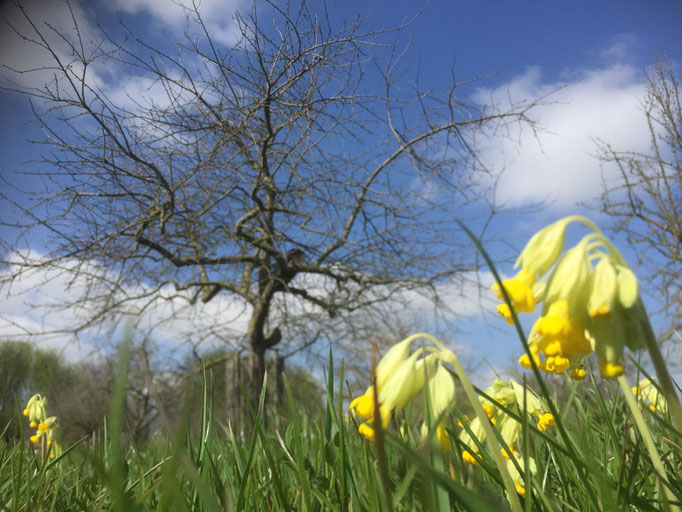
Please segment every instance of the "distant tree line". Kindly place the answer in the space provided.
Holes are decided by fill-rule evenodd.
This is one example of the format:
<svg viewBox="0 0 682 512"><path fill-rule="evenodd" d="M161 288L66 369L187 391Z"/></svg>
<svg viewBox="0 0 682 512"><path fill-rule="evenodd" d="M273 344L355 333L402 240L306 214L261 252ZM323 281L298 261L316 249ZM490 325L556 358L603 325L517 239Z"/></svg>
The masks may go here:
<svg viewBox="0 0 682 512"><path fill-rule="evenodd" d="M116 354L72 362L53 350L47 350L24 341L1 341L0 346L0 432L5 439L18 439L27 428L22 412L29 397L38 392L48 398L48 414L57 416L63 440L67 445L102 429L110 412L118 358ZM217 420L224 424L230 423L237 432L245 427L244 418L238 416L243 409L238 407L233 396L245 395L234 377L240 367L246 372L246 356L215 351L199 359L194 358L179 369L164 372L151 369L145 348L141 346L133 349L128 362L128 374L124 415L124 434L129 440L145 441L157 435L166 435L174 428L187 426L193 430L200 428L202 385L204 374L213 398L214 413ZM286 418L290 409L287 390L282 386L285 380L288 384L298 412L312 417L321 411L323 389L314 376L305 370L290 364L286 372L276 376L273 359L268 384L278 398L269 406L268 415L279 421Z"/></svg>

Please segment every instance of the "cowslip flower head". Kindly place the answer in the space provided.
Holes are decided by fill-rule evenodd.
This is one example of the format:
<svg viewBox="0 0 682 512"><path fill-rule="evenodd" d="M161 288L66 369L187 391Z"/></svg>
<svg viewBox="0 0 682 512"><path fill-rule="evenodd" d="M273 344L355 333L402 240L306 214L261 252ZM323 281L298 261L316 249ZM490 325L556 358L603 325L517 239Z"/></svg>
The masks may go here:
<svg viewBox="0 0 682 512"><path fill-rule="evenodd" d="M47 418L46 409L47 399L38 394L34 394L29 400L26 407L23 411L23 414L29 418L33 428L43 421Z"/></svg>
<svg viewBox="0 0 682 512"><path fill-rule="evenodd" d="M422 352L417 351L396 367L394 372L386 381L385 385L379 389L379 399L380 403L390 410L401 411L416 395L423 387L425 379L425 375L433 365L434 360L431 355L426 358L432 361L424 365L423 360L417 361Z"/></svg>
<svg viewBox="0 0 682 512"><path fill-rule="evenodd" d="M503 441L511 451L516 451L522 436L522 424L514 417L502 410L501 405L516 415L521 417L525 399L525 413L529 414L536 419L538 430L545 431L549 427L555 425L554 417L548 410L547 404L529 388L523 386L514 380L506 381L495 379L491 385L483 391L492 401L482 395L479 399L493 426L499 431ZM478 417L469 423L469 429L476 439L475 441L466 429L460 433L460 440L468 447L467 454L463 454L463 461L472 463L476 460L470 452L478 453L478 448L485 440L485 434Z"/></svg>
<svg viewBox="0 0 682 512"><path fill-rule="evenodd" d="M640 406L646 406L653 412L657 412L663 415L667 414L667 403L663 395L652 381L646 378L639 380L638 386L633 387L632 391L636 396Z"/></svg>
<svg viewBox="0 0 682 512"><path fill-rule="evenodd" d="M572 378L580 380L587 376L582 366L583 358L594 351L597 355L601 376L611 378L618 377L624 373L624 347L637 351L655 339L649 320L639 295L637 279L619 252L593 223L584 217L570 216L547 227L533 236L519 257L516 265L522 265L523 275L532 275L534 279L541 279L547 273L544 290L535 299L543 304L541 317L535 322L528 339L530 354L521 355L518 362L525 368L531 368L533 360L538 368L548 373L562 374L568 372ZM575 221L587 226L592 231L562 255L566 226ZM510 308L500 304L498 310L509 322ZM545 248L541 247L540 241L549 245ZM513 303L515 311L523 311Z"/></svg>
<svg viewBox="0 0 682 512"><path fill-rule="evenodd" d="M532 312L536 306L537 300L534 290L535 279L535 275L522 268L513 278L503 281L502 285L506 291L510 299L512 306L517 313L524 312ZM498 313L511 325L513 325L513 317L509 307L505 302L497 307ZM492 286L492 290L497 292L497 298L503 300L503 294L498 283L496 283Z"/></svg>
<svg viewBox="0 0 682 512"><path fill-rule="evenodd" d="M375 426L380 424L385 429L388 425L392 415L404 409L429 382L429 396L433 406L437 408L438 417L449 407L449 400L454 399L454 381L442 364L446 362L451 363L455 357L453 353L446 349L436 340L428 335L417 334L409 337L391 347L378 364L376 368L376 391L372 385L360 396L352 400L349 407L356 415L366 421L359 426L359 433L373 442L375 435ZM434 343L436 347L424 345L409 355L410 345L417 338L424 338ZM438 432L439 440L444 447L446 433L444 427ZM375 406L375 393L379 408Z"/></svg>
<svg viewBox="0 0 682 512"><path fill-rule="evenodd" d="M29 418L30 422L29 426L36 429L34 434L30 436L30 441L35 444L41 443L43 451L46 447L48 452L42 452L49 454L50 458L54 458L58 456L62 453L62 449L57 439L58 424L55 416L47 417L46 410L47 399L38 393L30 398L25 409L22 413Z"/></svg>

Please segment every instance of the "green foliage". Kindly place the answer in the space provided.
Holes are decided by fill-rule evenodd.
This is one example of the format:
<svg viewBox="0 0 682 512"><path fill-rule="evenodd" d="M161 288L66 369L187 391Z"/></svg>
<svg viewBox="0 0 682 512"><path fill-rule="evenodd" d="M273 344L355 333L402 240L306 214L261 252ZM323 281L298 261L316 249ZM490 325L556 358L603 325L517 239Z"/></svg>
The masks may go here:
<svg viewBox="0 0 682 512"><path fill-rule="evenodd" d="M25 342L5 341L0 344L0 432L3 428L6 437L18 437L22 431L19 416L28 398L38 390L54 399L67 388L74 385L77 373L73 367L65 363L57 353L41 349Z"/></svg>
<svg viewBox="0 0 682 512"><path fill-rule="evenodd" d="M0 511L39 510L123 510L127 511L182 510L192 511L245 510L337 511L505 510L507 506L499 474L485 450L480 468L462 464L457 443L457 411L446 420L454 448L448 452L439 452L433 434L425 444L420 441L420 422L401 412L385 433L385 465L377 464L376 446L358 435L354 419L348 416L343 391L344 373L327 375L327 403L323 418L311 418L304 414L285 379L289 411L287 422L264 421L264 397L252 412L255 428L240 434L216 418L214 381L204 371L198 409L193 411L199 425L196 436L186 428L189 422L181 422L170 438L157 437L143 447L120 441L127 428L122 418L127 365L119 365L111 420L107 429L65 450L63 455L43 465L27 442L3 442L0 446ZM581 382L566 381L566 389L560 401L553 397L568 441L555 429L540 433L526 424L526 450L538 462L537 474L528 476L526 510L660 510L661 500L651 462L616 384L591 379ZM647 411L645 416L665 465L673 496L682 502L682 438L666 417Z"/></svg>

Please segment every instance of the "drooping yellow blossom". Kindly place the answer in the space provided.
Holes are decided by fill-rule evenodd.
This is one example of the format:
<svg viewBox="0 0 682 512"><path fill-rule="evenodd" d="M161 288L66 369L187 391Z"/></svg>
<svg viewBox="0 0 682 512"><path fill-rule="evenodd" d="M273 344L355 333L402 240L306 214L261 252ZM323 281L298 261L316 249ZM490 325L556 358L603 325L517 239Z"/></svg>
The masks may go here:
<svg viewBox="0 0 682 512"><path fill-rule="evenodd" d="M38 394L34 394L29 400L26 407L23 411L23 414L28 417L31 423L31 428L34 428L47 417L46 410L47 399Z"/></svg>
<svg viewBox="0 0 682 512"><path fill-rule="evenodd" d="M636 396L640 406L646 406L652 411L658 412L664 416L667 412L667 403L663 395L652 381L646 378L639 380L638 386L633 387L632 391Z"/></svg>
<svg viewBox="0 0 682 512"><path fill-rule="evenodd" d="M521 269L510 285L503 283L510 296L511 304L515 311L528 311L531 301L528 290L544 284L541 292L532 295L534 301L543 303L542 313L531 330L528 342L531 354L522 354L518 364L530 370L533 360L538 368L548 373L562 374L570 370L571 377L580 381L587 375L582 368L582 359L593 351L597 354L601 376L612 378L624 374L624 346L634 351L643 348L647 339L653 341L653 331L639 295L636 277L618 251L592 222L581 216L571 216L551 224L534 235L523 250L516 263ZM572 222L580 222L592 231L562 255L566 227ZM497 310L509 321L511 315L509 305L501 304ZM498 285L492 287L500 295ZM546 281L540 281L546 273Z"/></svg>
<svg viewBox="0 0 682 512"><path fill-rule="evenodd" d="M573 367L570 374L571 378L575 380L582 380L586 378L586 371L581 367Z"/></svg>
<svg viewBox="0 0 682 512"><path fill-rule="evenodd" d="M463 461L469 463L473 465L480 465L479 461L470 452L466 450L465 449L462 453L462 457Z"/></svg>
<svg viewBox="0 0 682 512"><path fill-rule="evenodd" d="M561 253L563 249L565 238L565 230L568 225L574 218L570 217L566 217L555 222L537 232L528 242L516 261L515 266L525 269L530 273L536 276L544 275L552 266Z"/></svg>
<svg viewBox="0 0 682 512"><path fill-rule="evenodd" d="M443 451L450 451L450 440L444 425L443 418L444 414L451 408L455 400L455 384L451 375L439 359L436 365L436 369L427 384L427 393L431 416L439 422L436 426L436 433L439 447ZM422 440L428 435L428 428L426 420L422 426Z"/></svg>
<svg viewBox="0 0 682 512"><path fill-rule="evenodd" d="M514 380L506 381L496 379L491 386L485 389L484 393L490 397L495 402L490 402L486 397L478 397L491 422L500 433L502 439L512 452L516 452L522 433L522 424L504 411L498 405L502 405L518 416L522 416L522 410L525 399L525 412L536 418L538 430L544 431L550 426L555 426L554 417L548 412L548 408L544 401L531 390L526 387L524 399L524 387ZM468 424L471 434L464 429L460 434L460 440L469 447L462 455L463 461L471 463L476 460L470 452L478 453L478 448L485 440L485 433L477 416Z"/></svg>
<svg viewBox="0 0 682 512"><path fill-rule="evenodd" d="M535 275L522 268L515 277L501 282L510 299L512 306L517 313L524 312L533 312L537 301L533 289L535 281ZM498 306L496 311L511 325L513 325L513 317L509 307L506 303ZM503 300L504 297L499 285L495 283L492 288L497 294L498 299Z"/></svg>
<svg viewBox="0 0 682 512"><path fill-rule="evenodd" d="M443 362L452 362L454 355L438 342L427 335L412 335L391 348L376 366L376 392L372 385L360 396L351 401L349 408L366 422L360 425L359 432L373 442L380 415L382 429L387 428L392 415L400 411L408 405L427 384L431 410L435 418L441 417L454 400L454 381L451 375L443 366ZM435 342L436 346L422 346L410 355L410 344L419 337ZM446 429L439 422L437 436L441 447L449 446ZM375 393L379 408L375 408Z"/></svg>
<svg viewBox="0 0 682 512"><path fill-rule="evenodd" d="M556 422L554 416L550 413L544 413L540 418L537 424L538 430L542 431L546 431L548 426L555 426Z"/></svg>
<svg viewBox="0 0 682 512"><path fill-rule="evenodd" d="M36 393L28 402L23 414L29 417L30 421L29 427L36 429L35 433L30 436L30 441L35 444L42 443L42 449L46 451L50 458L54 458L62 453L62 449L57 439L57 419L55 416L47 417L46 412L47 399Z"/></svg>
<svg viewBox="0 0 682 512"><path fill-rule="evenodd" d="M443 422L440 422L437 427L437 437L439 448L443 451L449 451L451 447L450 443L450 439L448 435Z"/></svg>
<svg viewBox="0 0 682 512"><path fill-rule="evenodd" d="M518 470L516 466L509 456L507 454L507 468L513 481L514 481L515 487L518 494L525 498L526 494L525 484L523 475ZM533 475L535 475L537 471L537 467L533 457L528 457L528 470ZM521 469L525 471L525 466L523 457L517 452L513 452L514 458Z"/></svg>

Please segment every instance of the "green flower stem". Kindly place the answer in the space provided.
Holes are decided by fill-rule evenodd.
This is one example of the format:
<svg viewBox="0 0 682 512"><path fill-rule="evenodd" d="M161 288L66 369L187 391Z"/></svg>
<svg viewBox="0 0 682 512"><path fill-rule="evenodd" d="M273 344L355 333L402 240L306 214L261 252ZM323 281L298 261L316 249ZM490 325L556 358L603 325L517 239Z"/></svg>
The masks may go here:
<svg viewBox="0 0 682 512"><path fill-rule="evenodd" d="M650 355L662 390L670 412L673 424L678 431L682 434L682 408L671 377L657 341L653 337L645 336L648 351Z"/></svg>
<svg viewBox="0 0 682 512"><path fill-rule="evenodd" d="M638 406L634 395L625 377L622 374L618 379L618 381L634 419L637 427L644 441L647 450L651 459L659 480L659 485L663 499L663 506L665 510L671 510L677 512L680 510L678 506L672 507L670 504L674 497L668 486L670 485L667 479L666 472L643 416Z"/></svg>

